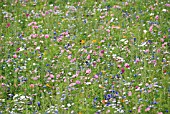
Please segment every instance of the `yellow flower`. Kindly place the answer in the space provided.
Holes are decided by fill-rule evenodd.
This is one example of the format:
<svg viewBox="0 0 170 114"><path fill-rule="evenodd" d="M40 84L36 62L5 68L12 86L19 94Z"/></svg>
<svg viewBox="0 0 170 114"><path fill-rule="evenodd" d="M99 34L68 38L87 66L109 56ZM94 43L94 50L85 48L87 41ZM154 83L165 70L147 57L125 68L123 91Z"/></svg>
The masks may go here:
<svg viewBox="0 0 170 114"><path fill-rule="evenodd" d="M45 57L46 53L45 51L43 55L44 55Z"/></svg>
<svg viewBox="0 0 170 114"><path fill-rule="evenodd" d="M85 43L85 40L80 40L80 43L83 44Z"/></svg>
<svg viewBox="0 0 170 114"><path fill-rule="evenodd" d="M103 70L102 69L102 73L105 74L107 72Z"/></svg>
<svg viewBox="0 0 170 114"><path fill-rule="evenodd" d="M96 40L92 40L92 43L96 43Z"/></svg>
<svg viewBox="0 0 170 114"><path fill-rule="evenodd" d="M52 87L48 84L46 84L46 86L51 88Z"/></svg>
<svg viewBox="0 0 170 114"><path fill-rule="evenodd" d="M126 38L126 36L123 36L123 38Z"/></svg>
<svg viewBox="0 0 170 114"><path fill-rule="evenodd" d="M121 102L124 103L125 101L125 99L121 99Z"/></svg>

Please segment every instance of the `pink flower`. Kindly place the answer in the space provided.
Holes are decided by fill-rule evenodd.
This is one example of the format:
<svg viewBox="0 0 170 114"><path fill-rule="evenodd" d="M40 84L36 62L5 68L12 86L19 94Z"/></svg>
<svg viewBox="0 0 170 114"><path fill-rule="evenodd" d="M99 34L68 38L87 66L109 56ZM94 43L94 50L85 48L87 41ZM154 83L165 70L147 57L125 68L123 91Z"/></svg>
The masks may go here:
<svg viewBox="0 0 170 114"><path fill-rule="evenodd" d="M49 12L52 12L52 9L50 9Z"/></svg>
<svg viewBox="0 0 170 114"><path fill-rule="evenodd" d="M162 38L159 40L162 42L164 42L164 39Z"/></svg>
<svg viewBox="0 0 170 114"><path fill-rule="evenodd" d="M110 33L110 30L109 29L105 30L109 33Z"/></svg>
<svg viewBox="0 0 170 114"><path fill-rule="evenodd" d="M30 84L30 88L34 88L34 84Z"/></svg>
<svg viewBox="0 0 170 114"><path fill-rule="evenodd" d="M95 51L94 50L93 55L97 55L97 52Z"/></svg>
<svg viewBox="0 0 170 114"><path fill-rule="evenodd" d="M157 49L157 53L158 53L162 50L159 49Z"/></svg>
<svg viewBox="0 0 170 114"><path fill-rule="evenodd" d="M43 18L45 15L43 12L42 14Z"/></svg>
<svg viewBox="0 0 170 114"><path fill-rule="evenodd" d="M124 66L127 68L130 68L129 64L127 63L126 62Z"/></svg>
<svg viewBox="0 0 170 114"><path fill-rule="evenodd" d="M162 44L162 48L165 48L165 44Z"/></svg>
<svg viewBox="0 0 170 114"><path fill-rule="evenodd" d="M128 2L125 2L126 7L128 4Z"/></svg>
<svg viewBox="0 0 170 114"><path fill-rule="evenodd" d="M78 80L77 79L76 84L80 84L82 83Z"/></svg>
<svg viewBox="0 0 170 114"><path fill-rule="evenodd" d="M32 28L38 29L38 26L32 26Z"/></svg>
<svg viewBox="0 0 170 114"><path fill-rule="evenodd" d="M62 40L62 38L58 38L57 41L57 42L61 42Z"/></svg>
<svg viewBox="0 0 170 114"><path fill-rule="evenodd" d="M39 78L35 77L34 76L33 80L37 80Z"/></svg>
<svg viewBox="0 0 170 114"><path fill-rule="evenodd" d="M71 59L71 55L68 55L68 59Z"/></svg>
<svg viewBox="0 0 170 114"><path fill-rule="evenodd" d="M138 108L138 113L142 112L141 111L141 108Z"/></svg>
<svg viewBox="0 0 170 114"><path fill-rule="evenodd" d="M105 18L105 16L100 16L101 19Z"/></svg>
<svg viewBox="0 0 170 114"><path fill-rule="evenodd" d="M162 112L158 112L157 114L164 114Z"/></svg>
<svg viewBox="0 0 170 114"><path fill-rule="evenodd" d="M111 14L112 18L114 15L115 14Z"/></svg>
<svg viewBox="0 0 170 114"><path fill-rule="evenodd" d="M14 53L13 58L17 58L17 55L15 54Z"/></svg>
<svg viewBox="0 0 170 114"><path fill-rule="evenodd" d="M145 113L146 112L150 110L150 107L149 107L145 109Z"/></svg>
<svg viewBox="0 0 170 114"><path fill-rule="evenodd" d="M139 58L136 58L135 62L137 63L141 60Z"/></svg>
<svg viewBox="0 0 170 114"><path fill-rule="evenodd" d="M97 62L100 62L100 59L98 59Z"/></svg>
<svg viewBox="0 0 170 114"><path fill-rule="evenodd" d="M71 62L75 62L76 60L76 58L75 58L70 61Z"/></svg>
<svg viewBox="0 0 170 114"><path fill-rule="evenodd" d="M93 67L96 67L96 62L94 62L92 63Z"/></svg>
<svg viewBox="0 0 170 114"><path fill-rule="evenodd" d="M164 39L167 38L165 34L163 37Z"/></svg>
<svg viewBox="0 0 170 114"><path fill-rule="evenodd" d="M96 75L93 77L97 79L98 77L98 75Z"/></svg>
<svg viewBox="0 0 170 114"><path fill-rule="evenodd" d="M103 53L99 53L99 56L102 57L103 57Z"/></svg>
<svg viewBox="0 0 170 114"><path fill-rule="evenodd" d="M32 22L27 25L29 26L33 25L32 24Z"/></svg>
<svg viewBox="0 0 170 114"><path fill-rule="evenodd" d="M57 73L56 78L60 78L60 74L58 74Z"/></svg>
<svg viewBox="0 0 170 114"><path fill-rule="evenodd" d="M69 86L71 87L77 84L75 83L71 83Z"/></svg>
<svg viewBox="0 0 170 114"><path fill-rule="evenodd" d="M61 50L61 53L65 52L63 51L65 50Z"/></svg>
<svg viewBox="0 0 170 114"><path fill-rule="evenodd" d="M149 49L147 49L146 48L145 53L148 53L149 51Z"/></svg>
<svg viewBox="0 0 170 114"><path fill-rule="evenodd" d="M51 79L49 76L47 80L50 81Z"/></svg>
<svg viewBox="0 0 170 114"><path fill-rule="evenodd" d="M87 57L88 61L91 57L89 54Z"/></svg>
<svg viewBox="0 0 170 114"><path fill-rule="evenodd" d="M86 74L90 74L91 73L91 69L87 69L86 72Z"/></svg>
<svg viewBox="0 0 170 114"><path fill-rule="evenodd" d="M50 74L50 78L54 78L54 75L52 74Z"/></svg>
<svg viewBox="0 0 170 114"><path fill-rule="evenodd" d="M5 79L5 77L1 76L0 75L0 79Z"/></svg>
<svg viewBox="0 0 170 114"><path fill-rule="evenodd" d="M107 110L106 113L110 113L110 110Z"/></svg>
<svg viewBox="0 0 170 114"><path fill-rule="evenodd" d="M38 23L35 22L31 22L35 25Z"/></svg>
<svg viewBox="0 0 170 114"><path fill-rule="evenodd" d="M170 4L165 4L165 6L170 7Z"/></svg>
<svg viewBox="0 0 170 114"><path fill-rule="evenodd" d="M31 34L31 37L36 38L38 35L39 34Z"/></svg>
<svg viewBox="0 0 170 114"><path fill-rule="evenodd" d="M148 93L152 92L150 91L152 90L148 90Z"/></svg>
<svg viewBox="0 0 170 114"><path fill-rule="evenodd" d="M76 75L78 76L80 72L81 71L76 71Z"/></svg>
<svg viewBox="0 0 170 114"><path fill-rule="evenodd" d="M49 14L49 11L44 12L47 14Z"/></svg>
<svg viewBox="0 0 170 114"><path fill-rule="evenodd" d="M128 93L128 96L132 96L132 92L130 90Z"/></svg>
<svg viewBox="0 0 170 114"><path fill-rule="evenodd" d="M37 42L34 42L34 46L38 45L37 44Z"/></svg>
<svg viewBox="0 0 170 114"><path fill-rule="evenodd" d="M2 82L1 86L5 86L4 82L3 84Z"/></svg>
<svg viewBox="0 0 170 114"><path fill-rule="evenodd" d="M154 31L153 30L153 25L151 25L149 29L150 32Z"/></svg>
<svg viewBox="0 0 170 114"><path fill-rule="evenodd" d="M78 75L73 75L72 78L76 78L77 76Z"/></svg>
<svg viewBox="0 0 170 114"><path fill-rule="evenodd" d="M84 52L87 53L87 50L85 48Z"/></svg>
<svg viewBox="0 0 170 114"><path fill-rule="evenodd" d="M49 38L49 35L47 34L46 33L45 38Z"/></svg>
<svg viewBox="0 0 170 114"><path fill-rule="evenodd" d="M54 10L57 10L58 8L58 6L54 6Z"/></svg>
<svg viewBox="0 0 170 114"><path fill-rule="evenodd" d="M122 66L119 64L116 66L119 68Z"/></svg>
<svg viewBox="0 0 170 114"><path fill-rule="evenodd" d="M136 16L136 19L139 19L139 16Z"/></svg>
<svg viewBox="0 0 170 114"><path fill-rule="evenodd" d="M158 14L157 16L156 14L155 19L158 20L159 18Z"/></svg>

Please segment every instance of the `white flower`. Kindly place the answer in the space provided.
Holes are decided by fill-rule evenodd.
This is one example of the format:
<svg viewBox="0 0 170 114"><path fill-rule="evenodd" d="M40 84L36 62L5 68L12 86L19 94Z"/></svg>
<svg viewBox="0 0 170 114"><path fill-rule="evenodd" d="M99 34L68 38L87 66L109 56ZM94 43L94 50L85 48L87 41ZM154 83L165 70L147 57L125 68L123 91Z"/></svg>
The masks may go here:
<svg viewBox="0 0 170 114"><path fill-rule="evenodd" d="M146 35L147 31L147 30L143 30L143 31Z"/></svg>
<svg viewBox="0 0 170 114"><path fill-rule="evenodd" d="M155 13L151 13L150 16L153 16L154 14Z"/></svg>
<svg viewBox="0 0 170 114"><path fill-rule="evenodd" d="M86 85L90 85L92 83L90 82L86 82Z"/></svg>
<svg viewBox="0 0 170 114"><path fill-rule="evenodd" d="M123 42L127 40L126 39L122 39L119 41Z"/></svg>
<svg viewBox="0 0 170 114"><path fill-rule="evenodd" d="M25 49L21 47L20 46L20 51L23 51Z"/></svg>
<svg viewBox="0 0 170 114"><path fill-rule="evenodd" d="M20 99L23 100L25 99L25 96L20 96Z"/></svg>
<svg viewBox="0 0 170 114"><path fill-rule="evenodd" d="M73 73L69 72L68 71L68 75L71 75Z"/></svg>
<svg viewBox="0 0 170 114"><path fill-rule="evenodd" d="M165 12L168 10L164 9L161 11Z"/></svg>
<svg viewBox="0 0 170 114"><path fill-rule="evenodd" d="M124 110L121 110L118 112L123 113L124 113Z"/></svg>
<svg viewBox="0 0 170 114"><path fill-rule="evenodd" d="M72 104L67 104L68 107L72 106L70 105Z"/></svg>
<svg viewBox="0 0 170 114"><path fill-rule="evenodd" d="M134 111L136 108L137 107L133 107Z"/></svg>
<svg viewBox="0 0 170 114"><path fill-rule="evenodd" d="M35 48L37 49L35 50L40 50L40 46L39 46Z"/></svg>

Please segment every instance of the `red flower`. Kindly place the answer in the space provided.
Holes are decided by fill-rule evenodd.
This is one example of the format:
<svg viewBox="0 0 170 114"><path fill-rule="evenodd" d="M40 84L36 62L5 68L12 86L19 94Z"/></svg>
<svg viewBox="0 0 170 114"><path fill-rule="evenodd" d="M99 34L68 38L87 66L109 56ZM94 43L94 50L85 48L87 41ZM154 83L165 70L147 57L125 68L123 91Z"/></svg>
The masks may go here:
<svg viewBox="0 0 170 114"><path fill-rule="evenodd" d="M10 23L7 23L6 27L7 29L10 25Z"/></svg>

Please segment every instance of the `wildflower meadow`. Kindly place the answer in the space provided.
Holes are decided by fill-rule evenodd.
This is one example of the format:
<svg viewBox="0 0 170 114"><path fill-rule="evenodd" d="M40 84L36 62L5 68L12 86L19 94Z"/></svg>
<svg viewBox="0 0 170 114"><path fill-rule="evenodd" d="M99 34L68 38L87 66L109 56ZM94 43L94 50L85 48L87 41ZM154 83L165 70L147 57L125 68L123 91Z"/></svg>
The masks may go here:
<svg viewBox="0 0 170 114"><path fill-rule="evenodd" d="M170 114L170 0L0 0L0 114Z"/></svg>

